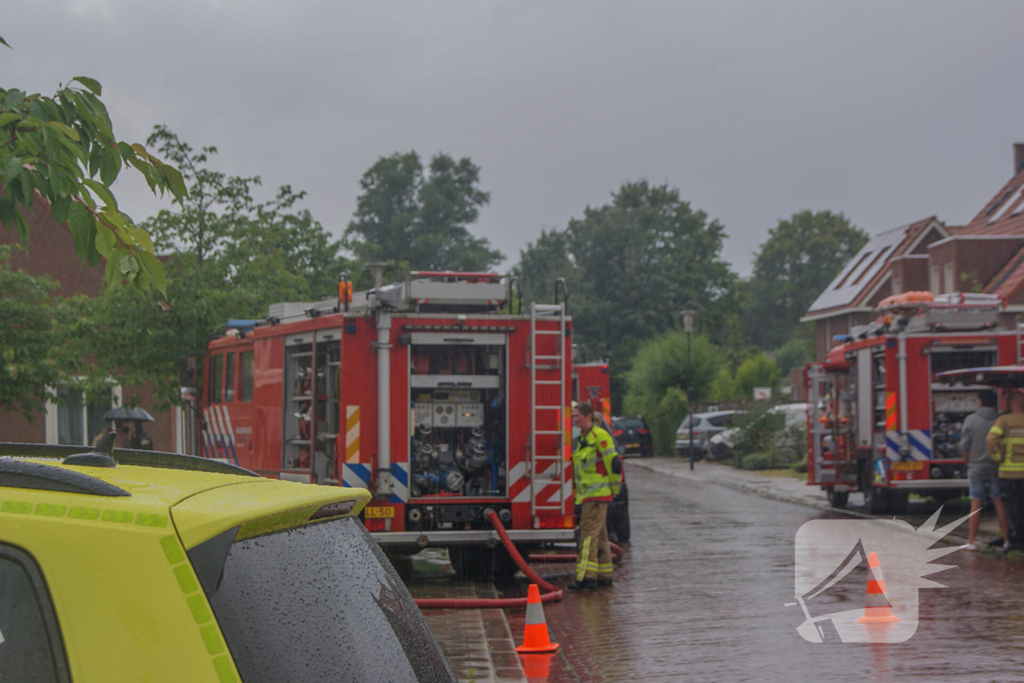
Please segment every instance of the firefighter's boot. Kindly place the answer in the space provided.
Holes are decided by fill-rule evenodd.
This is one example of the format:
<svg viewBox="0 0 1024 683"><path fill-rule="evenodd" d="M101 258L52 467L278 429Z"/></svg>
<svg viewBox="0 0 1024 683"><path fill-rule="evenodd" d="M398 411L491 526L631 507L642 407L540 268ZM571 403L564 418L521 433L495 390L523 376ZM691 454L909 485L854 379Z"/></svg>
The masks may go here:
<svg viewBox="0 0 1024 683"><path fill-rule="evenodd" d="M597 580L593 578L585 578L581 581L574 581L567 586L568 590L576 591L593 590L597 588L598 586Z"/></svg>
<svg viewBox="0 0 1024 683"><path fill-rule="evenodd" d="M610 577L600 577L596 579L596 587L611 587L613 584L613 579Z"/></svg>

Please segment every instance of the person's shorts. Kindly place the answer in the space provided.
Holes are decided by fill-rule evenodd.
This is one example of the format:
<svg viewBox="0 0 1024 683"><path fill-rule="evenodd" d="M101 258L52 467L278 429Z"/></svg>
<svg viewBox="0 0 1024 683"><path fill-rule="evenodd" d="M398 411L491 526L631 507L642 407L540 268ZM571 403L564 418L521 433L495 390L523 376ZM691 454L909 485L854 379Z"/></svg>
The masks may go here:
<svg viewBox="0 0 1024 683"><path fill-rule="evenodd" d="M971 499L980 500L984 500L987 496L994 500L1001 498L998 474L998 468L992 467L968 467L969 491L969 495Z"/></svg>

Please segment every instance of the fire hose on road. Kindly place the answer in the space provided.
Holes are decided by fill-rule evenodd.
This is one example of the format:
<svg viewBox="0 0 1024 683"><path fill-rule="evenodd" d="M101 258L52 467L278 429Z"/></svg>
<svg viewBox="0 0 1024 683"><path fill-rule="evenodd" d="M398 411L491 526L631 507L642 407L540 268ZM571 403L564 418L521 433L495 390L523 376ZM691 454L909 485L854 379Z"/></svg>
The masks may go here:
<svg viewBox="0 0 1024 683"><path fill-rule="evenodd" d="M486 516L498 535L503 545L517 566L531 582L537 584L543 592L540 599L543 603L559 601L564 597L562 591L538 575L523 558L508 535L495 510L488 510ZM466 609L481 608L507 608L526 607L527 597L521 598L500 598L496 599L464 598L416 599L415 603L421 608L462 608ZM612 545L613 553L621 557L623 552L620 547ZM574 560L575 555L563 555ZM552 555L543 558L563 557Z"/></svg>

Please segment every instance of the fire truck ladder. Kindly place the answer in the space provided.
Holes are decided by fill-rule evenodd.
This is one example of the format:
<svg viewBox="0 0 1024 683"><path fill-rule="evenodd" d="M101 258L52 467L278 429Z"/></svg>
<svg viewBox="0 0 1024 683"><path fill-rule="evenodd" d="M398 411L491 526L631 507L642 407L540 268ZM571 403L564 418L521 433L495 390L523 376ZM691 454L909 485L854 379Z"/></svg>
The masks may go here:
<svg viewBox="0 0 1024 683"><path fill-rule="evenodd" d="M567 350L566 338L567 320L565 302L555 304L530 304L530 348L529 352L531 423L530 442L531 516L540 511L560 512L564 506L563 469L564 458L560 451L565 442L565 428L564 411L567 404L565 377ZM555 405L537 405L537 387L559 385L559 403ZM547 335L557 335L558 355L538 355L539 339ZM552 451L539 452L537 444L537 436L557 436L557 447ZM543 422L550 425L550 412L556 412L557 430L538 430L538 416L543 415L547 418ZM538 497L543 487L557 484L557 493L543 503L538 503ZM538 320L558 320L558 329L538 329ZM550 396L551 392L544 392L545 396Z"/></svg>

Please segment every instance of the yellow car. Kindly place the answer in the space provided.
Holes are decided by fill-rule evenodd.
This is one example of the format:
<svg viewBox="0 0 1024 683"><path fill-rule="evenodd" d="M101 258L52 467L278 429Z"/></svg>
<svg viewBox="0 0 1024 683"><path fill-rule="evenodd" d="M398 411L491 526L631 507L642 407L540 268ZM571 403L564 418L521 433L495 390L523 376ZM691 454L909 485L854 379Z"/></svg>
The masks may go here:
<svg viewBox="0 0 1024 683"><path fill-rule="evenodd" d="M207 459L140 451L81 452L83 448L0 444L0 681L100 683L157 682L271 683L332 681L455 681L452 671L406 589L356 516L371 496L363 489L316 486L261 478L245 470Z"/></svg>

